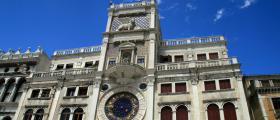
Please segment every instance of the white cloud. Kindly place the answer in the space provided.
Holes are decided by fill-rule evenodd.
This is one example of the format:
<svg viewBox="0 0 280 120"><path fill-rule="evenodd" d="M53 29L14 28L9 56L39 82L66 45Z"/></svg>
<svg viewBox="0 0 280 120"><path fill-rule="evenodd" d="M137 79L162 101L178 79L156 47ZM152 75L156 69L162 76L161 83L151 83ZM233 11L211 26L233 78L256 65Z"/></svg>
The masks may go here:
<svg viewBox="0 0 280 120"><path fill-rule="evenodd" d="M246 8L252 5L255 1L256 0L244 0L244 4L239 8L243 9Z"/></svg>
<svg viewBox="0 0 280 120"><path fill-rule="evenodd" d="M165 19L165 17L159 14L159 18L161 19Z"/></svg>
<svg viewBox="0 0 280 120"><path fill-rule="evenodd" d="M225 9L223 8L221 9L219 9L216 14L215 17L214 22L215 22L221 19L224 15Z"/></svg>
<svg viewBox="0 0 280 120"><path fill-rule="evenodd" d="M157 3L158 5L162 3L162 0L157 0Z"/></svg>
<svg viewBox="0 0 280 120"><path fill-rule="evenodd" d="M193 5L191 3L187 3L186 6L187 9L190 10L196 10L197 8Z"/></svg>
<svg viewBox="0 0 280 120"><path fill-rule="evenodd" d="M166 10L170 10L176 8L179 4L180 3L175 3L165 9Z"/></svg>

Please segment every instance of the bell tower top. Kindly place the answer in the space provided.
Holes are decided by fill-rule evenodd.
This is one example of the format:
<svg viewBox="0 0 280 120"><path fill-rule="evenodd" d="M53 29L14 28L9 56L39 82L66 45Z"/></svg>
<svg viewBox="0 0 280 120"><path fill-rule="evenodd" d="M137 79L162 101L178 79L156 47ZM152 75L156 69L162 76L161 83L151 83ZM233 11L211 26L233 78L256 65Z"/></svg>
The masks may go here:
<svg viewBox="0 0 280 120"><path fill-rule="evenodd" d="M157 17L158 17L156 10L156 5L155 0L110 0L110 5L108 9L109 13L108 16L108 20L106 29L106 33L111 32L127 31L136 30L141 30L154 29L158 27L156 24L159 23L156 21L158 21Z"/></svg>
<svg viewBox="0 0 280 120"><path fill-rule="evenodd" d="M101 55L104 60L104 63L99 63L103 66L97 69L100 71L111 68L114 64L137 64L147 69L154 69L157 53L156 47L159 43L161 36L159 24L159 18L157 12L155 0L110 0L110 5L108 9L108 19L107 23L106 30L103 34L103 45Z"/></svg>

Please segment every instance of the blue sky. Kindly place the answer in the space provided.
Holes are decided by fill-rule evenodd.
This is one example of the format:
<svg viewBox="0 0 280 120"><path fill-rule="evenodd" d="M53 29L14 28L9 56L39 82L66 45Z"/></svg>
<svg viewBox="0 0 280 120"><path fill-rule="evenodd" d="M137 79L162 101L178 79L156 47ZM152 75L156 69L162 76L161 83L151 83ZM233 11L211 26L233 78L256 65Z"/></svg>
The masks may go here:
<svg viewBox="0 0 280 120"><path fill-rule="evenodd" d="M259 74L280 73L280 65L278 62L280 57L279 48L280 41L279 37L280 33L280 0L159 0L158 10L160 14L162 34L164 39L185 38L197 36L220 35L225 35L228 41L229 52L230 56L237 56L242 65L242 69L245 74ZM21 47L23 51L28 47L35 49L41 45L50 56L54 50L96 45L101 44L102 36L101 32L104 32L107 20L107 9L109 0L0 0L0 36L1 44L0 48L6 51L10 48L16 49Z"/></svg>

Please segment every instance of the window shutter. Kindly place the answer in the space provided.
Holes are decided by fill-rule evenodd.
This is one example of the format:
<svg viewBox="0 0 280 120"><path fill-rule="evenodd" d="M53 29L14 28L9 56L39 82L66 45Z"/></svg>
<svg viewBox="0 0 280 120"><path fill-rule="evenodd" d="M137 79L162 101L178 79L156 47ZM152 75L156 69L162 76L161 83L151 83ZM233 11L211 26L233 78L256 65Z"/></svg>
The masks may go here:
<svg viewBox="0 0 280 120"><path fill-rule="evenodd" d="M237 120L236 114L235 107L232 103L226 103L223 107L224 112L224 116L225 120Z"/></svg>
<svg viewBox="0 0 280 120"><path fill-rule="evenodd" d="M215 60L219 59L218 54L219 53L209 53L209 57L211 60Z"/></svg>
<svg viewBox="0 0 280 120"><path fill-rule="evenodd" d="M217 105L213 104L212 104L208 106L207 111L208 116L208 120L220 120L220 118L219 107Z"/></svg>
<svg viewBox="0 0 280 120"><path fill-rule="evenodd" d="M204 82L205 86L205 90L207 91L208 90L216 90L216 88L215 81L206 81Z"/></svg>
<svg viewBox="0 0 280 120"><path fill-rule="evenodd" d="M161 111L161 120L172 120L172 109L169 107L163 107Z"/></svg>
<svg viewBox="0 0 280 120"><path fill-rule="evenodd" d="M176 111L176 120L188 120L188 110L186 106L181 105L181 106L178 107Z"/></svg>
<svg viewBox="0 0 280 120"><path fill-rule="evenodd" d="M231 87L230 80L228 79L226 80L221 80L219 81L220 89L230 89Z"/></svg>
<svg viewBox="0 0 280 120"><path fill-rule="evenodd" d="M186 92L186 83L175 83L175 91L178 92Z"/></svg>
<svg viewBox="0 0 280 120"><path fill-rule="evenodd" d="M171 93L172 91L172 85L170 84L161 84L161 93Z"/></svg>

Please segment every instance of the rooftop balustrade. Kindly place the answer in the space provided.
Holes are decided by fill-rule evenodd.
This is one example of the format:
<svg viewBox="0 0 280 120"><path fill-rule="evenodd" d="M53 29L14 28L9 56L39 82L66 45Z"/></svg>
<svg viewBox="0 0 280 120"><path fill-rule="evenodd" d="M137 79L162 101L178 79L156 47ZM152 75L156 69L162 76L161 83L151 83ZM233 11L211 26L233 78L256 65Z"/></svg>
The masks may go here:
<svg viewBox="0 0 280 120"><path fill-rule="evenodd" d="M160 63L156 65L156 67L157 71L158 71L175 70L191 68L201 68L206 67L221 66L225 65L238 64L237 58L231 58L227 59L212 60L202 61L188 61L176 63Z"/></svg>
<svg viewBox="0 0 280 120"><path fill-rule="evenodd" d="M91 47L76 48L72 49L60 50L55 51L53 55L56 56L70 55L74 54L87 53L92 53L101 52L101 46L89 46Z"/></svg>
<svg viewBox="0 0 280 120"><path fill-rule="evenodd" d="M96 68L75 68L77 69L61 70L57 71L45 72L35 73L33 74L33 78L48 78L53 77L68 76L75 76L90 75L94 74L97 70Z"/></svg>
<svg viewBox="0 0 280 120"><path fill-rule="evenodd" d="M165 47L168 46L176 46L181 45L196 44L210 43L213 42L225 41L224 37L222 36L210 36L208 37L204 37L188 38L184 39L172 40L161 41L161 46Z"/></svg>
<svg viewBox="0 0 280 120"><path fill-rule="evenodd" d="M133 8L137 7L146 6L151 4L151 1L149 0L142 0L144 1L140 1L125 3L119 3L113 4L109 7L111 8L115 8L117 9L124 8Z"/></svg>

